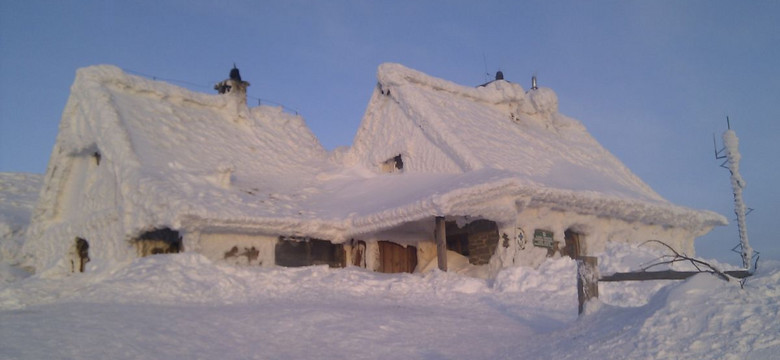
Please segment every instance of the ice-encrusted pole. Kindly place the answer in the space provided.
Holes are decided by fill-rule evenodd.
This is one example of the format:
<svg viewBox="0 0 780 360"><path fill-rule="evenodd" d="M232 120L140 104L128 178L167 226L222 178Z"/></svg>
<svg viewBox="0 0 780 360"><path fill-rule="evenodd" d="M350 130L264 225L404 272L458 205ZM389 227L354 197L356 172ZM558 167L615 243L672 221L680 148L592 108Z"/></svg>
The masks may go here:
<svg viewBox="0 0 780 360"><path fill-rule="evenodd" d="M731 182L733 190L735 205L735 212L737 219L741 249L741 254L744 268L750 269L753 250L749 245L746 222L746 207L743 199L742 192L746 185L744 180L739 173L739 164L741 157L738 148L739 141L734 131L730 129L724 132L722 137L726 153L727 161L727 167L731 174Z"/></svg>

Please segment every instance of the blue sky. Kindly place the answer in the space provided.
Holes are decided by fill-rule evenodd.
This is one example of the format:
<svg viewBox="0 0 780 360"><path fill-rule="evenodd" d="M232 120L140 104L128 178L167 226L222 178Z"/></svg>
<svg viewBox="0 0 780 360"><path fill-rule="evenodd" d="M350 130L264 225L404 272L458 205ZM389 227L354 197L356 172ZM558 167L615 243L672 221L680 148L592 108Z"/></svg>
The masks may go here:
<svg viewBox="0 0 780 360"><path fill-rule="evenodd" d="M755 211L747 218L751 245L765 257L780 259L780 245L772 228L780 213L777 180L780 174L780 70L780 1L318 1L0 1L0 171L44 173L76 69L95 64L114 64L126 70L211 94L214 83L225 78L234 61L250 83L249 96L299 111L327 149L350 145L376 82L376 67L383 62L395 62L463 85L478 85L500 69L508 80L529 86L532 74L558 94L561 112L582 121L594 137L664 197L680 205L713 210L733 219L733 201L728 174L713 157L712 136L725 130L727 115L741 140L742 174L746 180L745 201ZM739 264L738 256L727 251L739 241L734 221L696 241L698 254Z"/></svg>

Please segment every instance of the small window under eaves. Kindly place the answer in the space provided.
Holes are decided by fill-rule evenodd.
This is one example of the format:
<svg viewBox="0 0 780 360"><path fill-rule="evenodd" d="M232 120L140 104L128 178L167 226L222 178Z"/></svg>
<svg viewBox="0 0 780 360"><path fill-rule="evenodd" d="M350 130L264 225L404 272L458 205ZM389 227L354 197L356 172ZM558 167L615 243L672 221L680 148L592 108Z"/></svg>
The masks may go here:
<svg viewBox="0 0 780 360"><path fill-rule="evenodd" d="M385 161L381 165L381 171L384 173L388 173L401 172L404 166L402 156L401 154L396 156Z"/></svg>

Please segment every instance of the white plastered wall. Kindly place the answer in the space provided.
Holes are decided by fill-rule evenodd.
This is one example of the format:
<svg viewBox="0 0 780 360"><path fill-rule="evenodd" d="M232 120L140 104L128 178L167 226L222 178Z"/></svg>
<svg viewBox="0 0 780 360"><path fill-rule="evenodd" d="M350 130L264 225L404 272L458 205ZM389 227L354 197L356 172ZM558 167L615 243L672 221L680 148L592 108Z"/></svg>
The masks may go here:
<svg viewBox="0 0 780 360"><path fill-rule="evenodd" d="M202 254L213 261L240 265L261 266L273 266L275 263L275 247L278 241L278 236L256 234L237 234L213 232L211 233L205 232L189 236L185 236L185 250L197 252ZM258 257L252 261L249 256L244 255L251 251L252 248L259 252ZM234 246L237 248L237 252L231 255L230 253Z"/></svg>
<svg viewBox="0 0 780 360"><path fill-rule="evenodd" d="M554 240L558 242L561 249L565 244L564 233L569 229L581 234L580 243L581 255L597 256L605 251L607 242L620 242L639 245L651 240L662 241L682 253L694 256L694 240L697 234L693 231L685 229L637 222L627 222L619 219L594 216L543 208L525 208L517 217L515 224L499 224L499 244L490 265L492 274L496 274L499 269L515 265L537 267L547 258L548 248L533 246L534 231L538 229L552 231ZM649 243L645 246L659 247L658 244ZM561 255L557 251L553 256L557 257Z"/></svg>

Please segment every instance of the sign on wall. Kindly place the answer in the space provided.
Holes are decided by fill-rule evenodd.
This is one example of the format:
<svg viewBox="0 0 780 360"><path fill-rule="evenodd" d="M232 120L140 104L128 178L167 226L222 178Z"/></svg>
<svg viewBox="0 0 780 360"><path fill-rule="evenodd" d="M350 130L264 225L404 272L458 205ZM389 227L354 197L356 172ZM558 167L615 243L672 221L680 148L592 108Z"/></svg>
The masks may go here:
<svg viewBox="0 0 780 360"><path fill-rule="evenodd" d="M521 227L517 227L516 230L516 239L519 249L524 250L526 246L527 240L524 231Z"/></svg>
<svg viewBox="0 0 780 360"><path fill-rule="evenodd" d="M552 249L554 248L553 232L551 231L537 229L534 231L533 244L534 246Z"/></svg>

